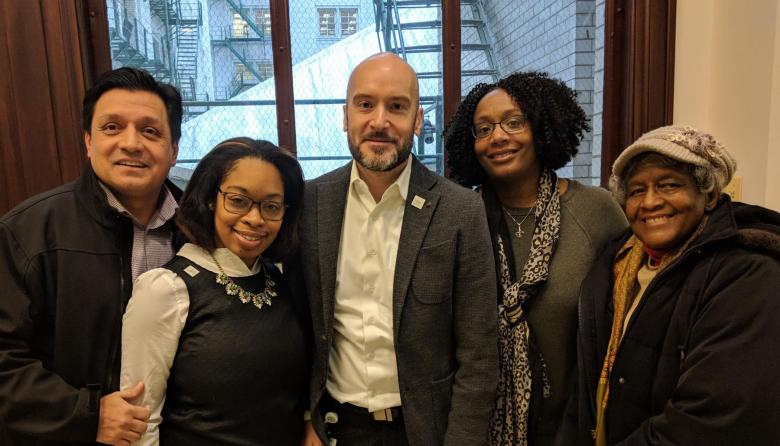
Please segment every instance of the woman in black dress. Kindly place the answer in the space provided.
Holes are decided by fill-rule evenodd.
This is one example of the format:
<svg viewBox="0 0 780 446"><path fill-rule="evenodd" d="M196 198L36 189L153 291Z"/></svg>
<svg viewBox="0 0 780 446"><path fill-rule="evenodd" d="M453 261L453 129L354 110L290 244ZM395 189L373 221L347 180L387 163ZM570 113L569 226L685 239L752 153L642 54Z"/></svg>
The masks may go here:
<svg viewBox="0 0 780 446"><path fill-rule="evenodd" d="M292 156L268 142L236 137L219 144L197 165L181 201L177 223L190 240L167 265L138 276L123 322L121 387L128 388L142 380L146 387L139 403L151 409L148 429L137 444L208 445L299 445L305 430L304 411L306 407L308 315L302 295L282 274L281 264L295 251L303 187L301 167Z"/></svg>

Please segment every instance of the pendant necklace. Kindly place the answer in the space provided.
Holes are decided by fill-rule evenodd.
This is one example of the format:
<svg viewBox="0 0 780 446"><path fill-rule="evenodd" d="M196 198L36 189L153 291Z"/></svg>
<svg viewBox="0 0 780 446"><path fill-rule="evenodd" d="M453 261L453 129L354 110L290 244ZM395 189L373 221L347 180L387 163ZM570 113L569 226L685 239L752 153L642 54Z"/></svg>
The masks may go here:
<svg viewBox="0 0 780 446"><path fill-rule="evenodd" d="M262 309L263 305L271 306L271 299L278 296L274 288L275 283L265 269L261 260L261 268L265 277L265 286L262 292L257 293L253 293L245 290L231 279L224 271L212 253L209 254L220 272L216 277L216 284L224 285L226 294L232 296L237 295L240 301L245 304L251 301L256 308Z"/></svg>
<svg viewBox="0 0 780 446"><path fill-rule="evenodd" d="M529 210L522 219L519 223L512 214L508 211L506 207L502 206L502 208L509 217L517 226L517 230L513 234L519 239L523 237L525 233L522 228L522 224L525 222L529 215L534 214L534 209ZM535 220L535 215L534 218Z"/></svg>

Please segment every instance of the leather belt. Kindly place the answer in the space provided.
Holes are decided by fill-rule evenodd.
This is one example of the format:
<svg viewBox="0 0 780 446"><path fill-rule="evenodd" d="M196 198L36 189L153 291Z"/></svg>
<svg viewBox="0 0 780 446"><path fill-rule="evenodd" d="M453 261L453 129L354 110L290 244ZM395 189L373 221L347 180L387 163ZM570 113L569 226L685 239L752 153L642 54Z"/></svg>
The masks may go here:
<svg viewBox="0 0 780 446"><path fill-rule="evenodd" d="M393 407L375 411L370 413L375 421L385 421L389 422L398 421L402 418L402 411L400 406L395 406L397 407Z"/></svg>
<svg viewBox="0 0 780 446"><path fill-rule="evenodd" d="M371 420L381 422L401 422L403 418L402 406L397 406L370 412L365 408L348 403L340 403L326 392L323 399L325 409L329 411L333 410L338 414L337 417L351 416L361 418L365 420ZM327 418L327 414L325 414L326 419L326 423L329 422ZM337 419L331 422L336 422Z"/></svg>

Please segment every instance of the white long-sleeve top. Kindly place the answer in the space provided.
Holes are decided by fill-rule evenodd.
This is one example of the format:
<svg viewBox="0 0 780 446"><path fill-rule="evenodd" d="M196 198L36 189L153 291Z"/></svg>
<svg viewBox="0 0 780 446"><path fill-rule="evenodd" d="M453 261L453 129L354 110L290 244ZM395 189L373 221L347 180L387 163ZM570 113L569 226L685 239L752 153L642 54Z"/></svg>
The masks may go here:
<svg viewBox="0 0 780 446"><path fill-rule="evenodd" d="M132 403L148 408L151 412L146 432L135 445L159 445L159 428L169 374L177 349L179 338L186 322L189 309L189 295L184 281L175 273L165 268L156 268L140 275L134 284L132 295L123 318L122 343L122 360L120 380L120 389L124 390L132 387L140 381L145 383L144 395ZM256 274L262 269L260 259L250 268L237 256L227 249L221 247L212 253L229 277L244 277ZM208 271L219 273L219 269L207 251L193 244L185 244L177 254L190 260Z"/></svg>

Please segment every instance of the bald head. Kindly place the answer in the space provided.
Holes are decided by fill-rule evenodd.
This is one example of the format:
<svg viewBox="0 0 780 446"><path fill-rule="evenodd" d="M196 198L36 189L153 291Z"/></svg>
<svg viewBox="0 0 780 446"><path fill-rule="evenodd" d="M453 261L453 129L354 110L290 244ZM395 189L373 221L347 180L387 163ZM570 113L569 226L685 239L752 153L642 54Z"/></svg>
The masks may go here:
<svg viewBox="0 0 780 446"><path fill-rule="evenodd" d="M387 76L394 77L399 82L398 86L404 88L414 104L419 104L419 88L417 74L407 62L395 54L390 52L381 52L368 57L359 63L352 72L349 78L347 89L347 102L351 98L357 89L359 90L365 79Z"/></svg>
<svg viewBox="0 0 780 446"><path fill-rule="evenodd" d="M387 172L397 176L404 167L413 147L413 137L420 134L423 119L422 110L419 106L419 90L416 73L404 60L391 53L381 53L365 59L353 70L348 83L346 103L344 109L344 129L347 133L349 148L360 169L378 172Z"/></svg>

